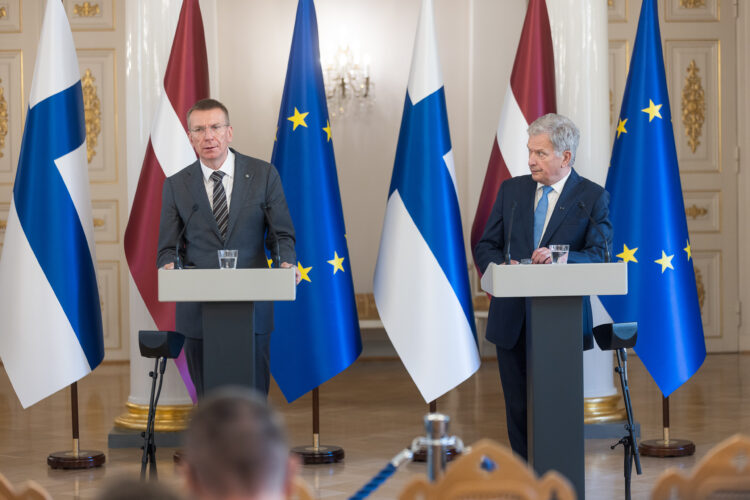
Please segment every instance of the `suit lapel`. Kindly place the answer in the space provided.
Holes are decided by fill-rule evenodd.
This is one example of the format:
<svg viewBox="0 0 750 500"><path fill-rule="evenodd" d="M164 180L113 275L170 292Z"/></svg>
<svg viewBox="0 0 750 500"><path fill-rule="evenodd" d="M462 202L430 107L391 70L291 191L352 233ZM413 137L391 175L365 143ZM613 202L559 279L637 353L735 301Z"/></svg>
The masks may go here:
<svg viewBox="0 0 750 500"><path fill-rule="evenodd" d="M208 197L200 162L198 161L188 167L189 177L187 181L188 185L188 189L193 199L198 204L200 212L206 214L208 223L219 239L221 239L220 231L212 210Z"/></svg>
<svg viewBox="0 0 750 500"><path fill-rule="evenodd" d="M579 175L572 169L571 173L556 204L539 246L547 246L551 237L557 229L568 213L575 209L575 201L579 195L579 189L581 184Z"/></svg>
<svg viewBox="0 0 750 500"><path fill-rule="evenodd" d="M233 151L235 155L235 172L232 189L232 193L227 230L227 240L228 240L237 221L247 198L251 183L254 173L251 168L247 158Z"/></svg>

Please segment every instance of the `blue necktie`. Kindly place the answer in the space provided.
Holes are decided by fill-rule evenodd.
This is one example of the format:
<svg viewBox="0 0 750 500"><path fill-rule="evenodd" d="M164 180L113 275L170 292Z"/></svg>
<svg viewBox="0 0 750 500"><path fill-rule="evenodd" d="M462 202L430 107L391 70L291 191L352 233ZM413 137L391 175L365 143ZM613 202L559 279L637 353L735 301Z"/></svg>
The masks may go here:
<svg viewBox="0 0 750 500"><path fill-rule="evenodd" d="M543 192L534 213L534 243L535 249L539 245L546 218L548 207L548 194L554 189L550 186L543 186Z"/></svg>

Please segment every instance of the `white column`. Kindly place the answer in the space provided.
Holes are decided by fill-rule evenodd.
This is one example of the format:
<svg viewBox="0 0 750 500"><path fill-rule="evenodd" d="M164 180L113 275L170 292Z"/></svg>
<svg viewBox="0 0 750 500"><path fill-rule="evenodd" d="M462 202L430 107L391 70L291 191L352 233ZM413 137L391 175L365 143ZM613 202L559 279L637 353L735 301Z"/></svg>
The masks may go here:
<svg viewBox="0 0 750 500"><path fill-rule="evenodd" d="M151 0L130 0L125 4L126 54L126 97L127 101L126 120L128 213L132 204L139 178L153 118L163 90L163 80L181 7L183 0L164 0L156 3ZM129 293L130 355L130 388L129 403L146 407L149 402L151 379L147 373L153 369L153 360L142 358L139 351L137 335L139 330L156 328L131 277ZM218 89L215 53L217 45L216 14L216 0L201 1L209 64L211 88ZM192 403L174 363L170 362L166 371L159 406L188 405Z"/></svg>
<svg viewBox="0 0 750 500"><path fill-rule="evenodd" d="M547 0L555 57L558 112L571 118L581 130L581 138L574 167L579 174L603 186L605 182L611 153L609 131L608 36L607 3L601 0ZM597 347L584 353L584 398L598 398L616 395L617 391L614 384L613 357L611 352L603 352Z"/></svg>

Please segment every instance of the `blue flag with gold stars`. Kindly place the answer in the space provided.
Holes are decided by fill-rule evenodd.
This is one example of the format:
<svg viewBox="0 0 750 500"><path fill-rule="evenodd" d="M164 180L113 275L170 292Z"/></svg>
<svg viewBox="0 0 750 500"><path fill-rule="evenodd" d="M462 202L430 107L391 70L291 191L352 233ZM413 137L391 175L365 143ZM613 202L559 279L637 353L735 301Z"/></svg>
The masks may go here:
<svg viewBox="0 0 750 500"><path fill-rule="evenodd" d="M699 369L706 355L706 351L681 186L664 66L656 0L644 0L620 114L606 186L611 195L610 214L614 229L614 252L621 261L627 262L629 293L625 296L602 297L603 304L616 322L637 321L639 331L635 350L665 397L682 385Z"/></svg>
<svg viewBox="0 0 750 500"><path fill-rule="evenodd" d="M271 337L271 367L273 375L287 400L291 402L346 369L359 355L362 349L347 242L320 60L316 15L313 0L299 0L272 161L279 171L296 233L296 249L302 280L298 286L296 302L278 302L275 307L275 330Z"/></svg>

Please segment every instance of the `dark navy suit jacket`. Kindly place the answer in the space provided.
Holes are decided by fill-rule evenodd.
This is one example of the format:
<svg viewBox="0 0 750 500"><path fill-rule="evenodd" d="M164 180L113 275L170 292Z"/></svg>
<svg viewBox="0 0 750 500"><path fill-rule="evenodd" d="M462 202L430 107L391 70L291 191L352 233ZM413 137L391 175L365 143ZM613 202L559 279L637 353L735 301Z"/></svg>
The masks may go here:
<svg viewBox="0 0 750 500"><path fill-rule="evenodd" d="M572 170L554 209L542 238L540 246L547 247L552 244L570 244L569 264L582 263L605 262L605 241L596 229L590 223L587 213L591 215L610 248L612 240L612 226L608 217L609 195L602 187L582 177ZM513 203L516 203L512 235L510 237L510 253L513 260L529 259L535 248L533 241L534 202L537 184L529 174L505 180L501 186L482 237L475 249L475 259L480 270L484 273L489 263L504 263L504 251L508 241L509 220ZM526 298L492 298L489 311L486 339L504 349L510 349L516 344L523 329L526 312ZM590 303L587 296L584 300L584 348L592 348L593 342Z"/></svg>

